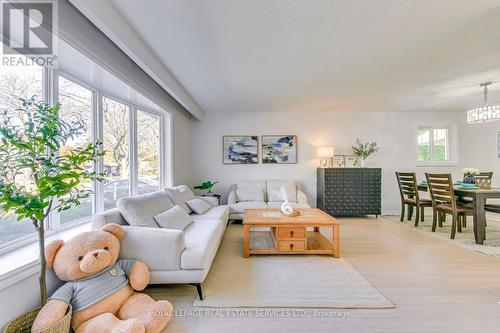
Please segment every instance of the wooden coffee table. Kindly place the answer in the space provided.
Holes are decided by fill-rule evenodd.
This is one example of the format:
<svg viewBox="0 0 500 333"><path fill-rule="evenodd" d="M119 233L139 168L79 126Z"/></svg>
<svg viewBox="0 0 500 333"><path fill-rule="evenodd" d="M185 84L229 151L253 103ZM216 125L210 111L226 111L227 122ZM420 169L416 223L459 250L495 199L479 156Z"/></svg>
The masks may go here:
<svg viewBox="0 0 500 333"><path fill-rule="evenodd" d="M340 222L326 213L316 208L300 209L300 216L294 217L287 217L282 214L279 209L245 209L244 213L243 228L243 243L244 257L248 257L252 254L328 254L338 258L340 257L340 247L339 243L340 233ZM259 232L259 240L253 239L250 230L256 227L269 227L270 231ZM331 228L333 241L330 241L319 232L319 227L326 227Z"/></svg>

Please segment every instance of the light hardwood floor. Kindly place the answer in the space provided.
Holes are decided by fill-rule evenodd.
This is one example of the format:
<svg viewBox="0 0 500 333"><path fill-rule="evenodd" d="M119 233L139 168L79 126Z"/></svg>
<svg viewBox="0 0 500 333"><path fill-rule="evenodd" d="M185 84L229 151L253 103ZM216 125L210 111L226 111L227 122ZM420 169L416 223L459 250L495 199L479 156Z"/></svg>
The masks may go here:
<svg viewBox="0 0 500 333"><path fill-rule="evenodd" d="M462 332L467 333L500 332L500 258L487 257L418 231L409 229L406 225L396 223L379 218L357 218L353 219L342 219L341 242L342 256L379 291L396 305L396 309L372 310L336 310L349 312L347 318L317 318L311 310L307 312L308 317L299 316L295 317L220 317L217 312L207 315L192 314L186 315L188 311L201 309L192 307L196 292L194 287L184 285L151 287L145 291L155 298L169 299L179 312L164 332L228 332L235 333L254 332L415 332ZM332 315L334 310L329 310L324 313Z"/></svg>

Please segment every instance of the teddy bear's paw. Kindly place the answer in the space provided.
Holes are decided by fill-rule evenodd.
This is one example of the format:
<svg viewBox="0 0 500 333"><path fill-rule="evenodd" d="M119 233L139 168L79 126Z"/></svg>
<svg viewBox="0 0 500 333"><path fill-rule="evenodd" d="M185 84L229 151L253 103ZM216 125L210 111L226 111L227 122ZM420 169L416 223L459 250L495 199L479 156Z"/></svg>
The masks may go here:
<svg viewBox="0 0 500 333"><path fill-rule="evenodd" d="M111 313L104 313L85 322L76 329L76 333L145 333L146 331L144 324L140 320L134 319L121 320L117 318Z"/></svg>

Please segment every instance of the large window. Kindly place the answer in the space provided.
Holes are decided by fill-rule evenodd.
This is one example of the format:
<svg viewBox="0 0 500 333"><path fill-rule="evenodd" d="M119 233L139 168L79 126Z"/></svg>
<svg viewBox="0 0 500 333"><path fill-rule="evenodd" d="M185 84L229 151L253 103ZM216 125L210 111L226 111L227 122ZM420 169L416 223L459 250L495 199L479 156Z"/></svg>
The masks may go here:
<svg viewBox="0 0 500 333"><path fill-rule="evenodd" d="M25 66L5 67L0 65L0 121L7 119L22 126L26 122L16 110L22 107L20 98L30 98L35 95L38 100L42 100L45 92L61 103L60 116L68 122L75 120L82 121L86 124L86 132L73 138L60 147L58 155L64 155L76 147L98 140L102 142L105 154L97 165L90 164L86 167L90 169L100 166L109 175L100 187L97 182L88 182L81 184L81 188L93 190L95 194L83 200L81 204L63 212L50 215L47 224L49 232L72 224L88 221L94 213L116 207L116 200L134 194L140 194L157 191L162 183L162 153L160 149L163 136L162 129L163 115L145 106L154 104L138 105L132 101L112 97L105 92L88 83L83 83L71 76L35 66ZM36 239L35 230L30 220L16 221L14 216L9 216L0 212L0 251L6 251L5 247L18 246L19 240L28 241ZM16 182L31 184L29 170L24 170L16 176Z"/></svg>
<svg viewBox="0 0 500 333"><path fill-rule="evenodd" d="M68 141L65 145L60 148L59 154L63 155L70 151L76 147L88 144L93 141L92 125L93 113L93 92L90 90L72 81L60 76L58 79L59 93L59 101L61 104L61 109L60 114L63 119L68 122L75 121L83 121L86 126L86 131L82 134ZM93 211L92 203L94 198L90 197L83 200L81 204L70 209L62 212L60 216L60 223L63 224L91 216ZM92 190L94 185L89 181L82 184L81 189ZM87 168L92 169L94 166L90 163Z"/></svg>
<svg viewBox="0 0 500 333"><path fill-rule="evenodd" d="M25 121L20 114L16 110L22 107L20 98L28 99L35 95L38 100L43 100L44 83L43 85L43 68L36 66L2 66L0 63L0 121L8 120L21 126ZM35 230L30 220L16 221L15 217L4 213L0 212L0 246L14 240L22 238L34 233ZM16 176L16 182L24 183L29 187L30 181L30 174L28 170L24 170Z"/></svg>
<svg viewBox="0 0 500 333"><path fill-rule="evenodd" d="M137 138L138 160L138 193L141 194L155 191L159 189L160 183L160 117L144 111L137 111Z"/></svg>
<svg viewBox="0 0 500 333"><path fill-rule="evenodd" d="M109 174L108 180L104 186L104 208L108 209L116 207L116 202L118 198L129 196L130 192L130 179L129 175L130 161L129 124L130 106L119 102L110 98L105 97L102 99L103 113L103 138L105 154L104 159L104 168Z"/></svg>
<svg viewBox="0 0 500 333"><path fill-rule="evenodd" d="M443 162L449 160L449 132L448 128L442 127L423 127L419 128L418 135L418 161L427 162Z"/></svg>

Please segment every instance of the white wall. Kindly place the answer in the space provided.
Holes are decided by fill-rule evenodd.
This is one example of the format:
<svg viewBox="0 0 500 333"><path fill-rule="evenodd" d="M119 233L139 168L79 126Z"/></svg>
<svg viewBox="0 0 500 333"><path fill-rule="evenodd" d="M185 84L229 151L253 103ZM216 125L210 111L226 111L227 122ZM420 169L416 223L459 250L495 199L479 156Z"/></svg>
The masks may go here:
<svg viewBox="0 0 500 333"><path fill-rule="evenodd" d="M418 125L451 125L459 129L461 120L465 115L459 112L415 112L409 113L387 112L350 113L346 112L288 113L261 112L249 113L217 113L207 114L203 120L194 124L193 167L194 181L199 182L207 179L221 181L215 188L215 192L226 196L230 185L242 179L262 179L271 178L296 179L301 182L313 205L315 205L316 187L316 169L319 162L315 155L317 146L334 145L337 154L347 154L351 152L351 146L357 137L364 141L376 141L381 150L367 160L367 167L381 167L383 171L383 197L382 201L383 211L396 211L400 209L400 201L394 175L395 171L416 171L422 180L425 171L452 172L456 177L460 176L459 165L443 167L416 167L417 151L416 140ZM264 135L266 134L294 134L298 136L298 163L293 165L223 165L222 160L222 135Z"/></svg>
<svg viewBox="0 0 500 333"><path fill-rule="evenodd" d="M461 167L469 167L478 168L483 171L493 171L494 175L492 181L493 186L500 187L500 159L497 152L497 134L500 130L500 121L472 125L466 123L466 119L462 119L460 125L461 140L463 148L461 153L462 157L461 162Z"/></svg>

